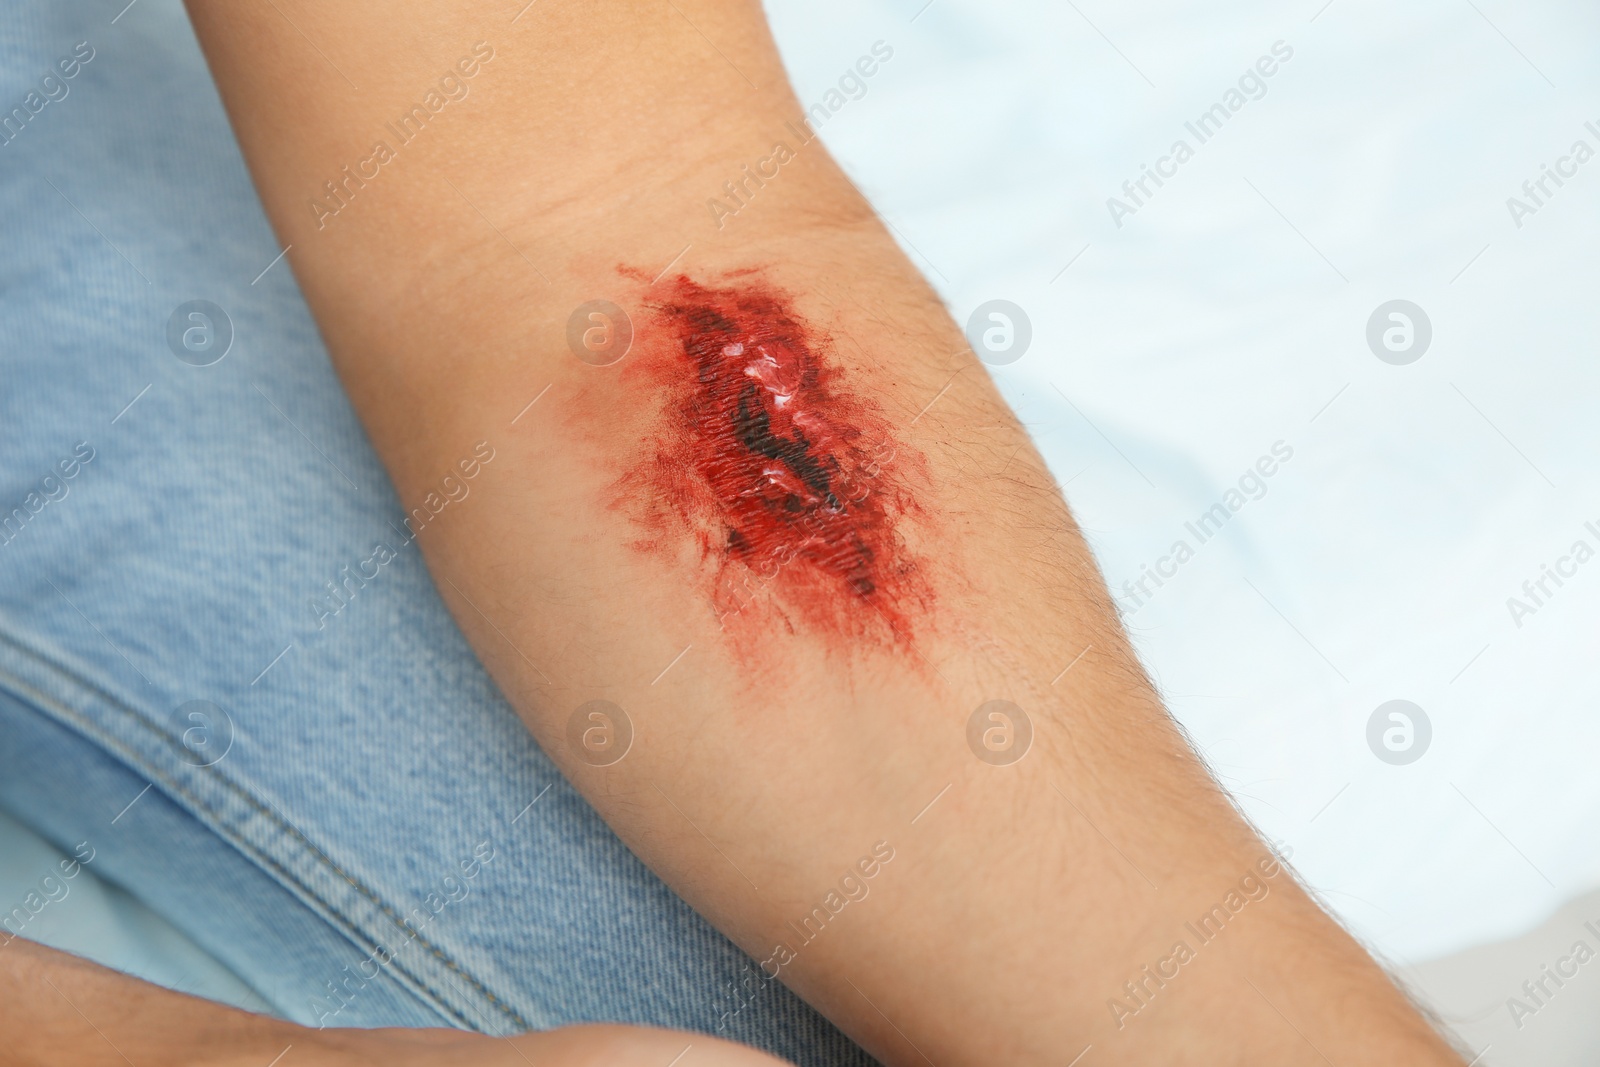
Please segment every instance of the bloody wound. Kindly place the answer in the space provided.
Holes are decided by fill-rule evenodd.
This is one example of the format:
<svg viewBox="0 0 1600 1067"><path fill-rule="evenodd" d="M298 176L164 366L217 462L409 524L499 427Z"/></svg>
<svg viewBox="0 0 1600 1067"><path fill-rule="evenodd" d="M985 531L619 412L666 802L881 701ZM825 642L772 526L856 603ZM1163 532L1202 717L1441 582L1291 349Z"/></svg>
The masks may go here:
<svg viewBox="0 0 1600 1067"><path fill-rule="evenodd" d="M657 287L647 306L651 317L624 372L643 383L662 401L641 462L619 482L617 502L651 533L638 547L672 551L675 536L688 535L715 577L711 600L724 626L805 628L835 638L910 641L913 618L931 605L926 578L906 547L898 524L921 511L905 483L920 472L920 461L894 439L875 402L851 393L830 340L797 316L786 293L746 274L721 287L703 286L682 275Z"/></svg>

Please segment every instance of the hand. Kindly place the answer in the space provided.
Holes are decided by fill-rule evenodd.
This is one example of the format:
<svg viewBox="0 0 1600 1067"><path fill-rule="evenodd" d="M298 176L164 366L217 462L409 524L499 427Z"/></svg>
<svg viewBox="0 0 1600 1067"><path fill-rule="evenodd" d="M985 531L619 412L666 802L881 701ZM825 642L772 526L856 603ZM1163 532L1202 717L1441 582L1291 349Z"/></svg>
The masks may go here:
<svg viewBox="0 0 1600 1067"><path fill-rule="evenodd" d="M758 1051L702 1035L644 1027L613 1025L579 1025L503 1038L445 1030L396 1029L300 1031L304 1047L289 1033L285 1044L293 1047L277 1067L352 1067L374 1063L392 1067L627 1067L773 1067L783 1062Z"/></svg>
<svg viewBox="0 0 1600 1067"><path fill-rule="evenodd" d="M449 1067L775 1067L783 1062L768 1055L708 1036L639 1026L578 1025L502 1038L445 1029L312 1029L172 992L17 937L0 945L0 1067L123 1067L156 1064L184 1067Z"/></svg>

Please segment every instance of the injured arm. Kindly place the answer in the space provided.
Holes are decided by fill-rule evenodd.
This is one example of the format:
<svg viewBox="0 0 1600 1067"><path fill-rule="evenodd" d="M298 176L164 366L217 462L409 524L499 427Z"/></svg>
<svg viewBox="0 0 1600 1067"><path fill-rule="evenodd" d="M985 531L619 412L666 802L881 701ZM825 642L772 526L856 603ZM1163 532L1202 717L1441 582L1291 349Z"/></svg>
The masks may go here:
<svg viewBox="0 0 1600 1067"><path fill-rule="evenodd" d="M245 4L190 0L194 20L268 211L354 403L390 471L443 598L532 733L638 856L757 960L765 980L787 983L888 1064L1065 1064L1092 1045L1091 1063L1459 1063L1377 965L1298 887L1207 775L1138 666L1091 555L1046 468L928 286L807 126L754 0L499 3ZM480 457L469 496L449 492L471 457Z"/></svg>

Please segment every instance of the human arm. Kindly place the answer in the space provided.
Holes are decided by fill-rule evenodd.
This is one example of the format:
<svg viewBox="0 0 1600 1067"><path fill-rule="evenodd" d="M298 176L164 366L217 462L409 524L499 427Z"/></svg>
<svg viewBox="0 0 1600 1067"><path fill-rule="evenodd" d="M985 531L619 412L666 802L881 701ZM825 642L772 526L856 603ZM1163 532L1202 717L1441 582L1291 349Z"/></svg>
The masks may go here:
<svg viewBox="0 0 1600 1067"><path fill-rule="evenodd" d="M190 7L264 200L353 400L396 483L445 600L528 726L629 845L690 902L875 1053L891 1063L1063 1062L1091 1043L1116 1062L1455 1061L1368 957L1286 877L1203 771L1138 667L1090 556L1044 466L926 285L817 141L808 140L756 3L515 4L395 4L334 9L192 0ZM1022 705L1035 726L1034 750L1012 767L983 764L965 744L972 713L996 698ZM568 348L572 310L599 297L631 309L635 347L619 363L594 367ZM1269 886L1144 1000L1124 991L1247 877ZM567 739L571 714L593 699L625 708L637 740L620 762L593 767ZM394 122L443 79L470 90L430 112L403 143ZM827 902L851 869L866 894L835 911ZM706 207L733 180L745 190L732 219ZM462 477L473 466L471 495L444 504Z"/></svg>
<svg viewBox="0 0 1600 1067"><path fill-rule="evenodd" d="M443 1029L312 1029L173 992L21 938L12 938L0 943L0 1067L123 1067L152 1064L168 1067L365 1067L524 1067L531 1063L560 1067L658 1067L681 1053L681 1067L775 1067L780 1061L726 1042L645 1027L601 1025L576 1026L502 1039Z"/></svg>

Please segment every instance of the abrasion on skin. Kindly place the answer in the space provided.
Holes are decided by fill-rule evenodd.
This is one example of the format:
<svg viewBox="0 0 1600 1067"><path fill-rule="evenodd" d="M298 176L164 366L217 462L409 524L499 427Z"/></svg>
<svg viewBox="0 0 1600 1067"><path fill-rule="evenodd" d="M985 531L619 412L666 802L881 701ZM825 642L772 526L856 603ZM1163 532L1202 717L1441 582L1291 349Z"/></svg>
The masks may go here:
<svg viewBox="0 0 1600 1067"><path fill-rule="evenodd" d="M751 274L740 274L720 286L701 285L682 275L654 286L646 305L649 317L624 373L660 402L639 461L617 482L616 504L648 533L634 544L643 550L675 553L686 536L713 576L709 599L724 627L799 628L848 641L910 642L916 622L933 604L925 567L908 551L899 525L923 513L909 486L924 476L922 459L897 439L875 403L850 391L831 340L795 314L789 296Z"/></svg>

